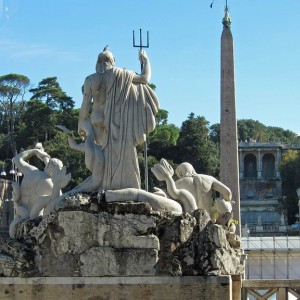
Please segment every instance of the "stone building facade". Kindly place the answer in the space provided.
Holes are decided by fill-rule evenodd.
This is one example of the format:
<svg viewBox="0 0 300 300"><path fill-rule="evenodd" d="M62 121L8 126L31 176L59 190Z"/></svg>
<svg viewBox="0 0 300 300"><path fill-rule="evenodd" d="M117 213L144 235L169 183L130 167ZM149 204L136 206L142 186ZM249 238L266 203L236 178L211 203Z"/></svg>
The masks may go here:
<svg viewBox="0 0 300 300"><path fill-rule="evenodd" d="M283 152L290 149L300 150L300 146L290 145L286 145L279 143L239 142L239 165L240 187L241 220L243 229L243 236L258 236L283 235L287 234L286 212L283 204L282 191L282 183L280 171L280 163Z"/></svg>

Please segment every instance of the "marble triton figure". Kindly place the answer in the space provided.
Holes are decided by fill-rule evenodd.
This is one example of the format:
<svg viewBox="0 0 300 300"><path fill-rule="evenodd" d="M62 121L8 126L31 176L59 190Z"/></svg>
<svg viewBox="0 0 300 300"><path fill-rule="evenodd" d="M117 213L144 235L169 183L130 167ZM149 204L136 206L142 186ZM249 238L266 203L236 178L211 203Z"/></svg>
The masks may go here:
<svg viewBox="0 0 300 300"><path fill-rule="evenodd" d="M44 150L41 144L39 142L34 149L26 150L16 155L13 160L17 168L23 173L24 177L21 184L14 181L12 185L13 189L13 201L14 199L16 213L14 219L10 225L9 234L11 238L15 238L15 228L17 224L25 220L37 218L48 205L61 194L61 189L65 187L69 182L71 178L71 174L66 174L66 168L60 160L55 158L51 158ZM36 156L45 163L45 167L43 171L25 161L33 156Z"/></svg>

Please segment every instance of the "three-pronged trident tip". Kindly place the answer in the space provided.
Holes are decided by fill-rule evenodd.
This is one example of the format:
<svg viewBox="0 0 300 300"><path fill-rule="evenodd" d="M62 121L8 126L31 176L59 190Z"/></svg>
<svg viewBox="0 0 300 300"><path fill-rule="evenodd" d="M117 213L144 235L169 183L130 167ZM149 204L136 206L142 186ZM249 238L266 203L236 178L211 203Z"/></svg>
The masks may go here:
<svg viewBox="0 0 300 300"><path fill-rule="evenodd" d="M133 29L133 47L137 47L140 48L141 51L143 48L149 48L149 31L147 31L147 44L145 45L143 45L142 34L142 29L140 29L140 42L138 46L135 42L135 32Z"/></svg>

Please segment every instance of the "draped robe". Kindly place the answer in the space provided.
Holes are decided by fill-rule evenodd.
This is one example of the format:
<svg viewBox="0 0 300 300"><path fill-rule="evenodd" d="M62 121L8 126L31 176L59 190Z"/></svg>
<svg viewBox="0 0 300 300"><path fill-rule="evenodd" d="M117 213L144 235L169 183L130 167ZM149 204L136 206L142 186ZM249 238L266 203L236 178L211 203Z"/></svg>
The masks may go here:
<svg viewBox="0 0 300 300"><path fill-rule="evenodd" d="M113 68L106 73L106 100L104 112L104 133L102 145L104 156L104 166L103 189L107 189L140 188L140 174L139 170L136 150L135 146L145 141L146 134L154 130L155 126L155 115L159 108L158 100L153 90L146 84L137 84L133 83L134 72L119 68Z"/></svg>

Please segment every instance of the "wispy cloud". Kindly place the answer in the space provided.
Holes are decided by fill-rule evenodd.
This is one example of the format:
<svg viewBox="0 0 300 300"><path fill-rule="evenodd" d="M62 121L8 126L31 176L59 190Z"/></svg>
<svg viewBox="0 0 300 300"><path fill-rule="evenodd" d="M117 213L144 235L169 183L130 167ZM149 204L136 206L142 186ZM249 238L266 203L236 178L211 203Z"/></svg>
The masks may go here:
<svg viewBox="0 0 300 300"><path fill-rule="evenodd" d="M7 57L16 59L20 58L24 59L25 58L54 58L59 60L78 61L78 56L74 53L60 50L42 45L34 44L28 44L15 41L11 40L0 40L0 56L4 55Z"/></svg>

